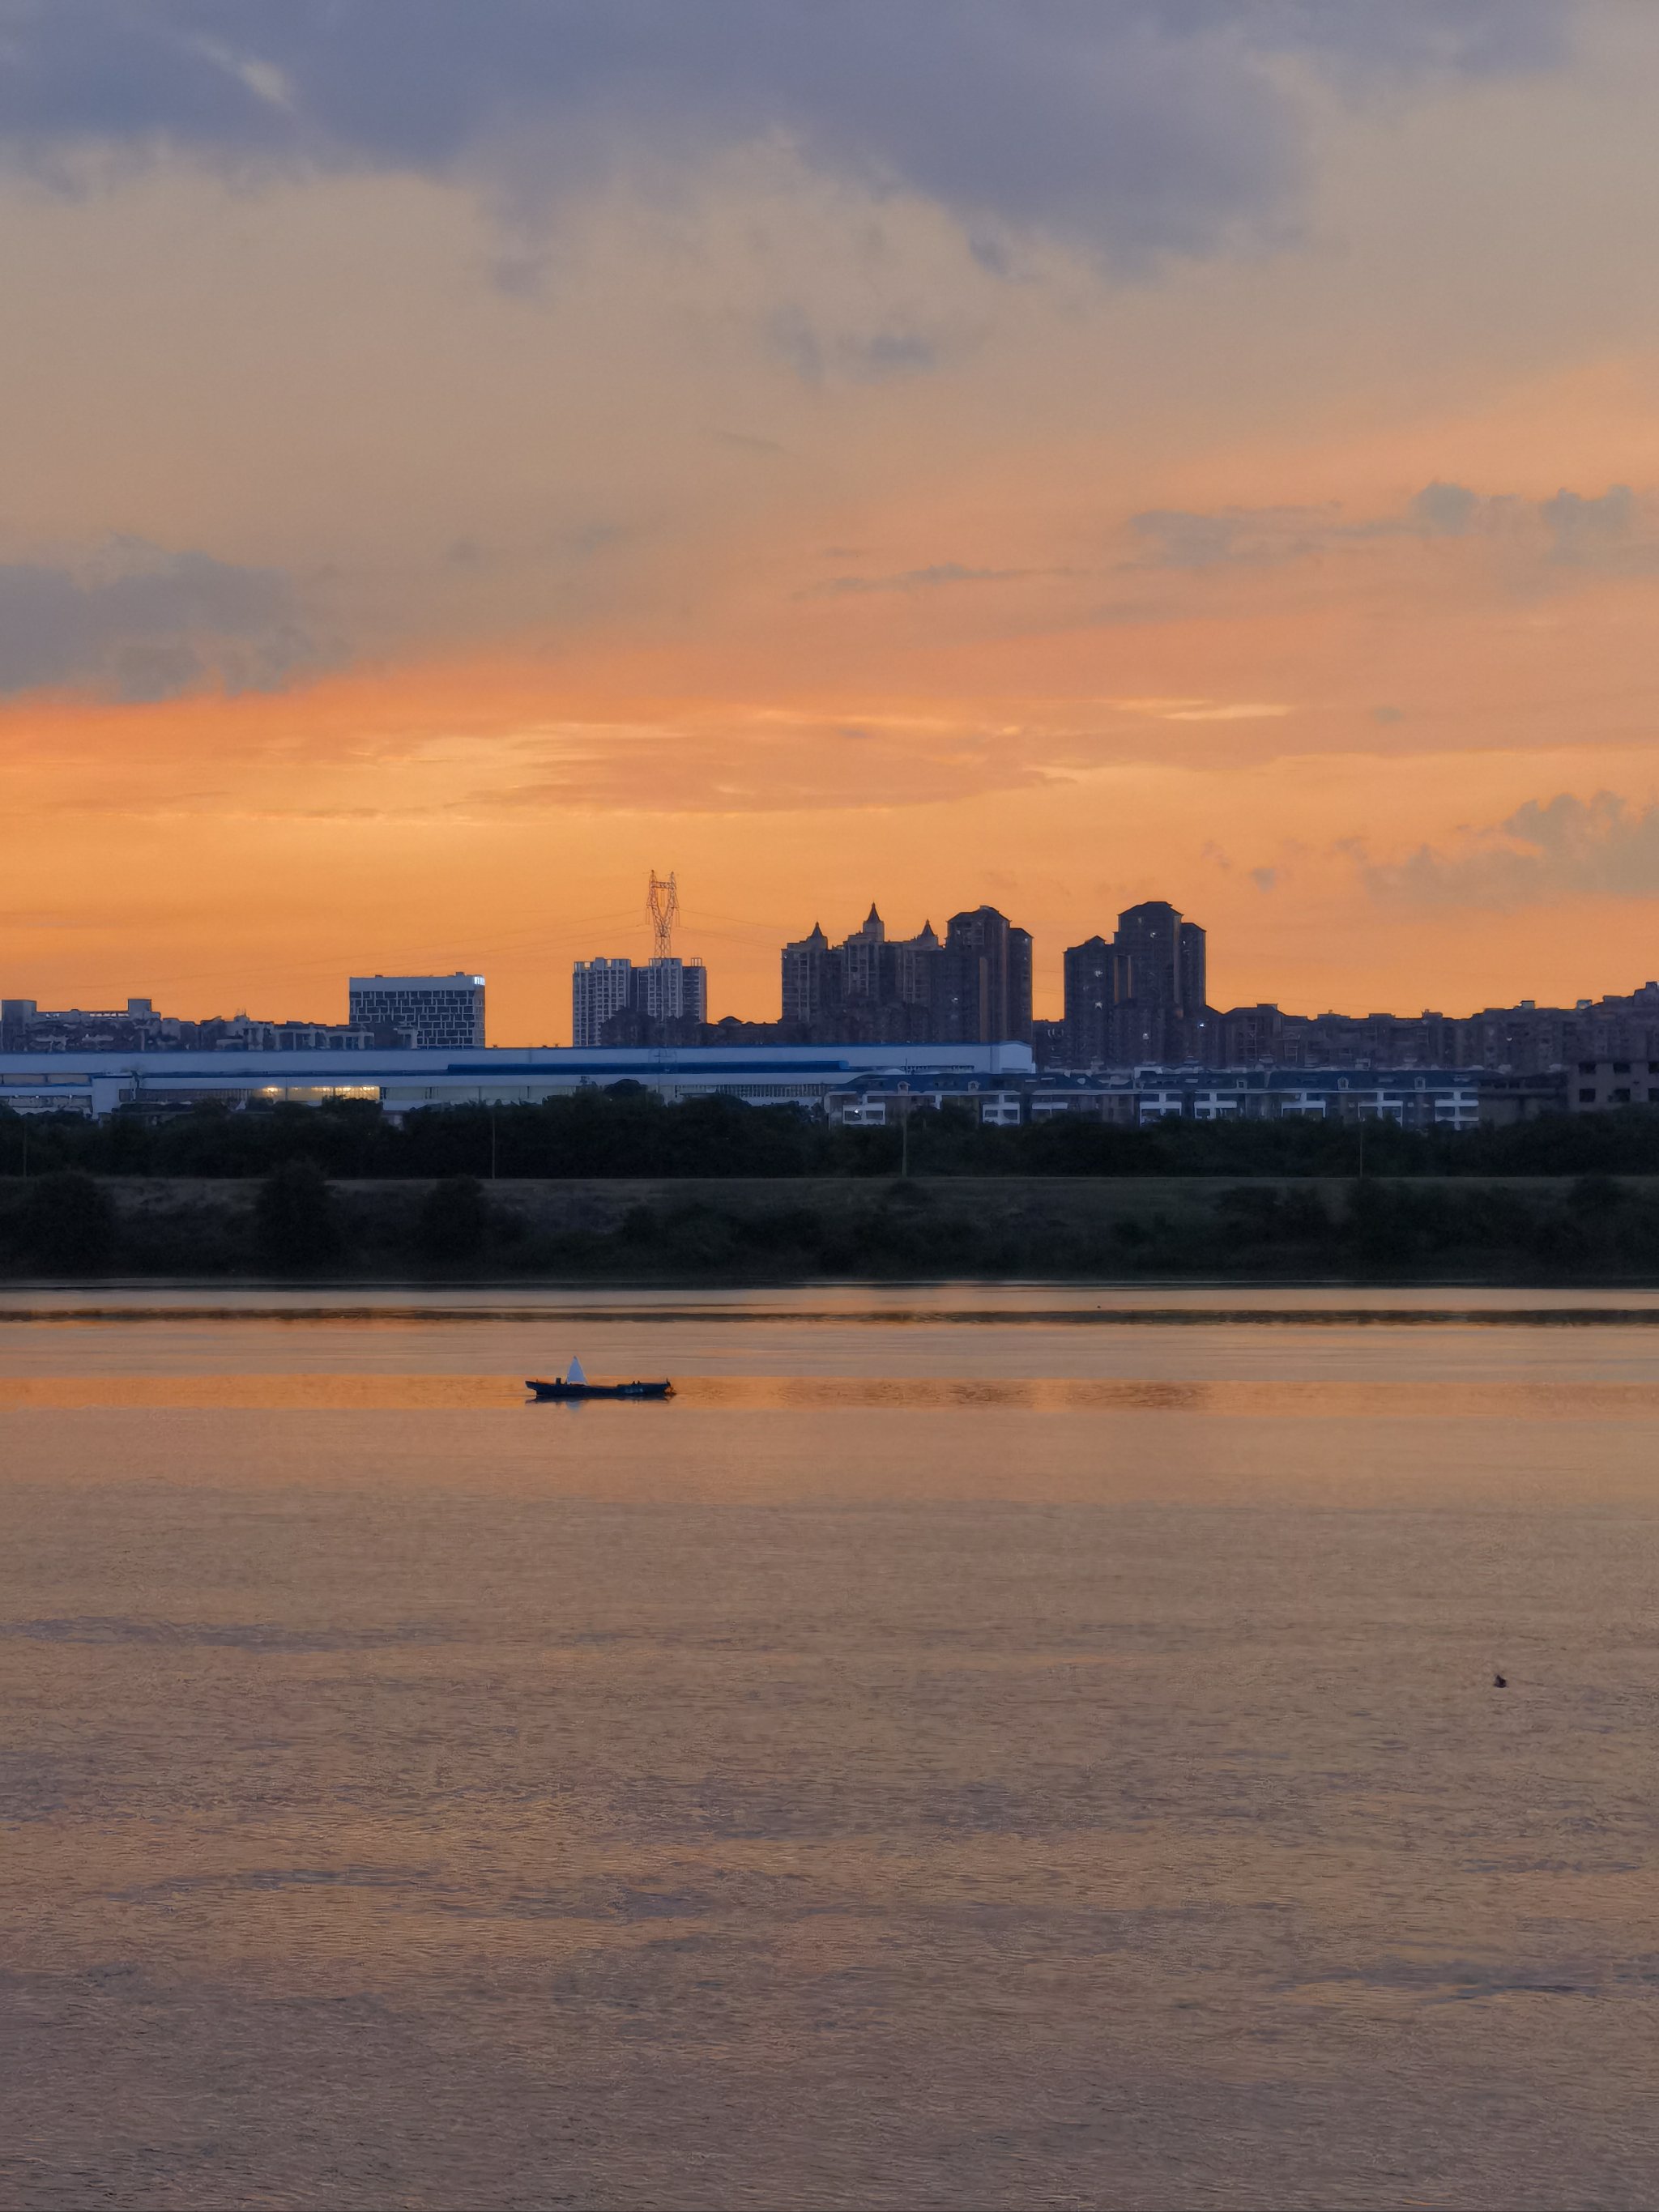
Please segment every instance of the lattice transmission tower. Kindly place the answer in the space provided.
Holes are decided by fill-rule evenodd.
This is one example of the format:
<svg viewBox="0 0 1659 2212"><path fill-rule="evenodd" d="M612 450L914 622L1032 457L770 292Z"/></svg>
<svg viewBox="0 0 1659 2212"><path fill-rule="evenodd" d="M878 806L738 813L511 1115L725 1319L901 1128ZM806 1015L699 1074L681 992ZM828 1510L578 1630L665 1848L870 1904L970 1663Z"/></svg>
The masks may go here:
<svg viewBox="0 0 1659 2212"><path fill-rule="evenodd" d="M659 958L671 957L672 930L678 911L678 902L676 874L672 872L666 879L660 879L653 869L649 878L647 910L653 932L653 957Z"/></svg>

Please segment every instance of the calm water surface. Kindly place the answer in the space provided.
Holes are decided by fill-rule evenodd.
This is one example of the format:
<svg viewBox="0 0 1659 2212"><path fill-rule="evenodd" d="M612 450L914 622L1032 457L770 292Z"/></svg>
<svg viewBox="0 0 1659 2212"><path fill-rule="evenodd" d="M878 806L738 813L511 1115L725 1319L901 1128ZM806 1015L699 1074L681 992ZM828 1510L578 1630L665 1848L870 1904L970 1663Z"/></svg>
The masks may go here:
<svg viewBox="0 0 1659 2212"><path fill-rule="evenodd" d="M1628 1297L991 1289L643 1296L11 1291L0 1299L0 2201L22 2208L765 2208L1637 2207L1656 2202L1659 2021L1659 1301ZM520 1384L576 1352L592 1374L675 1376L672 1405L526 1406ZM1587 1325L1529 1325L1540 1303Z"/></svg>

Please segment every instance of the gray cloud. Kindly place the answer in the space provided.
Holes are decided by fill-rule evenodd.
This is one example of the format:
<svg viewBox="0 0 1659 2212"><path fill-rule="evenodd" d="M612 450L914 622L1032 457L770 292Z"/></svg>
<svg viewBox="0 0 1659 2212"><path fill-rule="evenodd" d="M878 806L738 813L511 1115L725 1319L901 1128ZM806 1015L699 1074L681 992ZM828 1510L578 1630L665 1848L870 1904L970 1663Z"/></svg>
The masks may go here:
<svg viewBox="0 0 1659 2212"><path fill-rule="evenodd" d="M1436 481L1417 494L1407 506L1406 521L1426 535L1462 535L1469 529L1482 505L1480 495L1462 485Z"/></svg>
<svg viewBox="0 0 1659 2212"><path fill-rule="evenodd" d="M1214 512L1158 509L1139 513L1130 518L1130 528L1146 546L1149 566L1179 569L1197 569L1231 565L1252 566L1282 562L1314 552L1352 532L1336 522L1336 508L1285 507L1228 508Z"/></svg>
<svg viewBox="0 0 1659 2212"><path fill-rule="evenodd" d="M1621 796L1604 790L1588 802L1565 793L1547 802L1529 800L1498 825L1470 833L1452 850L1425 845L1395 866L1361 865L1369 890L1380 899L1419 905L1508 908L1545 902L1568 896L1659 896L1659 804L1634 808Z"/></svg>
<svg viewBox="0 0 1659 2212"><path fill-rule="evenodd" d="M951 343L942 335L926 333L907 321L890 322L868 330L831 330L796 306L780 309L771 317L767 331L772 349L806 384L817 386L836 382L876 384L927 372L938 366Z"/></svg>
<svg viewBox="0 0 1659 2212"><path fill-rule="evenodd" d="M1592 563L1624 556L1632 543L1638 510L1633 495L1626 486L1613 486L1598 497L1588 498L1565 489L1540 504L1538 512L1551 538L1553 559L1576 563Z"/></svg>
<svg viewBox="0 0 1659 2212"><path fill-rule="evenodd" d="M1153 508L1131 516L1128 527L1146 549L1145 565L1172 569L1277 565L1335 550L1384 540L1487 538L1554 564L1637 569L1659 562L1659 533L1644 528L1644 505L1627 487L1617 485L1594 497L1565 489L1538 502L1506 494L1484 495L1455 483L1436 481L1418 492L1399 513L1348 521L1338 507L1233 507L1211 512Z"/></svg>
<svg viewBox="0 0 1659 2212"><path fill-rule="evenodd" d="M1349 92L1411 77L1516 71L1559 58L1571 35L1560 0L0 0L0 144L43 173L66 173L103 149L131 159L177 149L238 169L331 167L493 173L520 194L566 189L638 161L694 159L726 147L782 140L836 175L916 191L951 208L995 258L995 227L1048 232L1113 256L1203 247L1277 209L1297 181L1304 130L1287 59Z"/></svg>
<svg viewBox="0 0 1659 2212"><path fill-rule="evenodd" d="M228 565L198 551L170 553L137 541L118 541L79 569L24 562L0 564L0 694L61 686L91 689L131 701L154 700L213 684L233 691L276 688L299 667L321 656L300 622L291 586L281 572Z"/></svg>
<svg viewBox="0 0 1659 2212"><path fill-rule="evenodd" d="M1531 536L1551 563L1628 568L1650 567L1659 555L1659 539L1643 532L1641 504L1628 486L1614 485L1594 497L1564 488L1547 499L1534 502L1504 495L1485 496L1458 484L1435 483L1410 501L1402 525L1425 536L1504 535L1519 542Z"/></svg>

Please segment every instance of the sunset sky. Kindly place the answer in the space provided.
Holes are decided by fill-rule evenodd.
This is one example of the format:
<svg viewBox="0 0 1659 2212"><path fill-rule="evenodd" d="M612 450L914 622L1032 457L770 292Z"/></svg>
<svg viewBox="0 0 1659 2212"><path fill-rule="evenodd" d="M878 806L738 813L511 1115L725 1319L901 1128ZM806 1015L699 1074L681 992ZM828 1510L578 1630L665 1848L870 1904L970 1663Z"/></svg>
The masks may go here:
<svg viewBox="0 0 1659 2212"><path fill-rule="evenodd" d="M715 1015L775 1016L782 938L855 926L873 897L896 931L989 899L1035 933L1039 1013L1059 1012L1060 951L1141 897L1166 896L1209 929L1214 1003L1444 1012L1627 990L1659 972L1659 8L1554 0L1 0L0 753L4 775L0 990L60 1006L150 995L168 1012L342 1019L350 970L475 968L489 975L493 1042L568 1040L572 957L646 951L645 876L674 868Z"/></svg>

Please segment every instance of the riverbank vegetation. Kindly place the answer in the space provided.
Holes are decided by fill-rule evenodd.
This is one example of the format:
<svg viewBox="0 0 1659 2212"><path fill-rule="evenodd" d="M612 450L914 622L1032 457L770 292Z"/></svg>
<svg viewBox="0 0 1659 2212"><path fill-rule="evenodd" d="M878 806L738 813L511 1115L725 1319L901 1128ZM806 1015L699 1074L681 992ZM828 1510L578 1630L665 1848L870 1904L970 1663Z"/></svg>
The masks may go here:
<svg viewBox="0 0 1659 2212"><path fill-rule="evenodd" d="M704 1179L331 1179L313 1159L290 1157L258 1178L95 1177L72 1168L0 1182L0 1273L12 1280L111 1277L651 1283L968 1278L1096 1280L1204 1279L1556 1282L1659 1280L1659 1179L1418 1177L1303 1178L974 1176Z"/></svg>
<svg viewBox="0 0 1659 2212"><path fill-rule="evenodd" d="M98 1176L261 1178L288 1159L309 1160L333 1180L652 1178L895 1178L902 1162L901 1130L832 1127L791 1107L752 1108L721 1097L665 1104L654 1093L631 1085L569 1093L536 1105L441 1107L391 1120L373 1103L230 1108L214 1103L161 1118L126 1110L94 1123L76 1115L21 1116L0 1109L0 1177L74 1170ZM1139 1129L1069 1115L1012 1129L982 1127L965 1108L911 1115L907 1164L919 1179L969 1176L1223 1176L1227 1177L1489 1176L1659 1174L1659 1109L1635 1106L1598 1114L1551 1115L1500 1129L1405 1131L1387 1121L1280 1121L1219 1122L1171 1120Z"/></svg>

